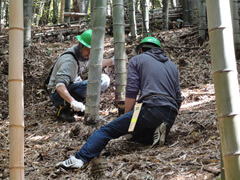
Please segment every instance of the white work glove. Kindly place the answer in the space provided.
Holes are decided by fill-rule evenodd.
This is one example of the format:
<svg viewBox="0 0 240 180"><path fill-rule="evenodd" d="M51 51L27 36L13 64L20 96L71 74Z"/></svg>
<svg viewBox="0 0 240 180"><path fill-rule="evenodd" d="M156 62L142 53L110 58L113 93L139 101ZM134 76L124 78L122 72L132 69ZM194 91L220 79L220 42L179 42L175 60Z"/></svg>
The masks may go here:
<svg viewBox="0 0 240 180"><path fill-rule="evenodd" d="M74 83L81 82L82 80L80 76L78 76L74 81Z"/></svg>
<svg viewBox="0 0 240 180"><path fill-rule="evenodd" d="M71 108L75 110L73 111L81 111L81 112L85 111L85 105L82 103L75 100L74 99L71 103Z"/></svg>

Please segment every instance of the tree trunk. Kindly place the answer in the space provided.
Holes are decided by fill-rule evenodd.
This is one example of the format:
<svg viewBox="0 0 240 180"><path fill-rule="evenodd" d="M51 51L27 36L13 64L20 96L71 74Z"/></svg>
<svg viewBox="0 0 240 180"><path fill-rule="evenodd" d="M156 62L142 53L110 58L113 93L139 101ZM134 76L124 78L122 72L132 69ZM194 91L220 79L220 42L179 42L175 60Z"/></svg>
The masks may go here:
<svg viewBox="0 0 240 180"><path fill-rule="evenodd" d="M168 0L163 0L163 8L162 15L163 25L162 29L164 30L168 30L168 19L169 15L168 17L169 2Z"/></svg>
<svg viewBox="0 0 240 180"><path fill-rule="evenodd" d="M86 0L86 9L85 13L88 13L89 4L89 0Z"/></svg>
<svg viewBox="0 0 240 180"><path fill-rule="evenodd" d="M205 0L200 0L199 5L199 41L201 45L205 40L206 36L207 25L206 20L206 4Z"/></svg>
<svg viewBox="0 0 240 180"><path fill-rule="evenodd" d="M80 13L85 13L86 11L86 1L84 0L78 0L79 10Z"/></svg>
<svg viewBox="0 0 240 180"><path fill-rule="evenodd" d="M189 24L189 14L188 10L189 12L188 7L188 0L182 0L182 4L183 16L184 26L188 26Z"/></svg>
<svg viewBox="0 0 240 180"><path fill-rule="evenodd" d="M61 0L61 4L60 13L60 22L63 23L64 21L64 12L65 4L65 0Z"/></svg>
<svg viewBox="0 0 240 180"><path fill-rule="evenodd" d="M222 155L222 151L220 152L221 154L220 153L221 163L221 169L220 176L221 180L225 180L225 174L223 160Z"/></svg>
<svg viewBox="0 0 240 180"><path fill-rule="evenodd" d="M111 16L112 13L111 8L112 10L111 5L111 0L107 0L107 16Z"/></svg>
<svg viewBox="0 0 240 180"><path fill-rule="evenodd" d="M151 1L152 7L150 11L151 16L150 17L150 22L153 22L154 20L154 14L155 4L156 0L153 0Z"/></svg>
<svg viewBox="0 0 240 180"><path fill-rule="evenodd" d="M32 40L31 39L31 31L32 17L32 13L33 1L31 0L24 0L24 46L26 47L30 45Z"/></svg>
<svg viewBox="0 0 240 180"><path fill-rule="evenodd" d="M201 0L191 0L192 2L192 25L198 25L199 23L199 17L198 19L199 13L199 4Z"/></svg>
<svg viewBox="0 0 240 180"><path fill-rule="evenodd" d="M65 5L64 12L71 12L71 0L65 0ZM64 21L65 23L69 23L70 21L70 17L64 17Z"/></svg>
<svg viewBox="0 0 240 180"><path fill-rule="evenodd" d="M234 37L235 53L238 60L240 57L240 38L239 21L239 16L238 12L239 8L238 1L234 0L230 0L231 10L232 17L233 29Z"/></svg>
<svg viewBox="0 0 240 180"><path fill-rule="evenodd" d="M136 39L137 33L136 19L135 12L135 0L129 0L129 9L130 25L131 37L134 41Z"/></svg>
<svg viewBox="0 0 240 180"><path fill-rule="evenodd" d="M93 20L94 12L95 4L96 0L91 0L91 16L90 27L94 26L92 25L93 23L92 18Z"/></svg>
<svg viewBox="0 0 240 180"><path fill-rule="evenodd" d="M125 90L126 84L126 74L127 76L126 69L126 61L125 42L125 34L124 13L124 4L123 0L113 0L113 24L114 44L114 48L115 68L115 79L116 79L115 83L116 89L115 96L115 100L118 108L119 114L120 115L124 113Z"/></svg>
<svg viewBox="0 0 240 180"><path fill-rule="evenodd" d="M188 0L187 2L188 14L188 19L189 25L193 25L193 4L192 0Z"/></svg>
<svg viewBox="0 0 240 180"><path fill-rule="evenodd" d="M76 0L77 4L77 8L76 6L77 9L73 12L77 12L84 13L86 12L86 1L84 0ZM84 19L85 15L84 17L77 17L73 19L78 20Z"/></svg>
<svg viewBox="0 0 240 180"><path fill-rule="evenodd" d="M232 23L231 17L230 2L223 0L207 0L208 27L209 31L211 52L211 57L213 76L216 97L217 111L221 141L222 154L226 179L231 180L238 180L240 176L240 158L239 154L240 148L240 101L237 70L235 58Z"/></svg>
<svg viewBox="0 0 240 180"><path fill-rule="evenodd" d="M40 20L39 25L47 25L49 22L49 16L51 1L53 0L46 0L43 7L42 12L43 12L41 17Z"/></svg>
<svg viewBox="0 0 240 180"><path fill-rule="evenodd" d="M10 175L10 179L14 180L15 179L24 180L24 118L23 85L23 35L24 31L23 24L24 20L23 19L23 1L21 0L14 1L10 0L10 4L9 9L10 14L9 38L9 66L8 64L9 72L8 80L9 98L9 118L10 122L9 126L10 142L10 160L9 165Z"/></svg>
<svg viewBox="0 0 240 180"><path fill-rule="evenodd" d="M44 8L44 2L40 2L39 9L38 7L37 12L34 13L38 14L37 18L36 19L36 26L39 26L40 22L40 19L42 16Z"/></svg>
<svg viewBox="0 0 240 180"><path fill-rule="evenodd" d="M145 28L142 28L146 31L143 32L144 36L148 36L149 32L149 0L141 0L142 13L143 19L143 27Z"/></svg>
<svg viewBox="0 0 240 180"><path fill-rule="evenodd" d="M5 1L5 26L8 26L8 21L9 15L8 17L9 13L8 11L9 9L9 5L8 1ZM4 9L4 8L3 7L3 9Z"/></svg>
<svg viewBox="0 0 240 180"><path fill-rule="evenodd" d="M59 4L59 0L53 0L53 15L52 22L53 24L57 24L58 22L58 14Z"/></svg>
<svg viewBox="0 0 240 180"><path fill-rule="evenodd" d="M103 1L95 0L95 6L93 18L92 24L93 22L93 30L91 44L91 49L89 63L88 82L87 86L86 103L86 108L84 118L85 123L88 124L95 124L99 119L99 111L100 97L101 83L102 63L104 47L105 26L106 22L106 9L107 1Z"/></svg>
<svg viewBox="0 0 240 180"><path fill-rule="evenodd" d="M177 2L178 1L174 0L169 1L171 2L171 7L173 8L177 7Z"/></svg>
<svg viewBox="0 0 240 180"><path fill-rule="evenodd" d="M0 33L1 35L2 26L2 22L1 24L2 18L2 0L0 0Z"/></svg>

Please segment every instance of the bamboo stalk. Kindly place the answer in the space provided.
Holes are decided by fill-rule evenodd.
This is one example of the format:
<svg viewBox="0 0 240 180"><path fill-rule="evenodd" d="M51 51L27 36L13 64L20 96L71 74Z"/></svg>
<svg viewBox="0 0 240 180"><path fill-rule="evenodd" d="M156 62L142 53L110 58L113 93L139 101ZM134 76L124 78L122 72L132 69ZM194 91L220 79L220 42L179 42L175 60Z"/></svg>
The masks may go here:
<svg viewBox="0 0 240 180"><path fill-rule="evenodd" d="M239 58L240 58L240 37L239 20L239 16L238 12L239 8L238 1L236 0L230 0L231 9L232 15L233 31L234 37L235 53L236 57Z"/></svg>
<svg viewBox="0 0 240 180"><path fill-rule="evenodd" d="M124 4L123 0L113 0L113 24L114 44L114 48L115 68L115 72L116 76L115 77L116 81L115 86L116 84L115 100L118 107L119 114L123 114L124 112L124 108L123 103L124 105L125 98L126 76L127 76L126 69L126 61L125 42L125 34L124 13Z"/></svg>
<svg viewBox="0 0 240 180"><path fill-rule="evenodd" d="M204 0L201 0L199 3L199 37L202 42L205 40L206 36L206 31L207 27L206 22L206 4Z"/></svg>
<svg viewBox="0 0 240 180"><path fill-rule="evenodd" d="M149 0L141 0L142 11L143 13L142 12L143 18L143 26L145 30L146 31L142 33L146 36L149 34Z"/></svg>
<svg viewBox="0 0 240 180"><path fill-rule="evenodd" d="M231 16L230 3L229 1L215 0L207 0L207 8L208 20L209 24L208 26L209 30L211 53L212 68L213 74L217 107L217 111L219 123L219 127L221 140L221 146L225 172L226 179L231 180L235 180L239 179L240 175L240 158L239 154L240 150L240 103L239 90L237 72L234 48L233 33Z"/></svg>
<svg viewBox="0 0 240 180"><path fill-rule="evenodd" d="M162 4L163 3L162 19L163 20L162 27L163 30L167 30L170 28L168 27L169 21L169 1L167 0L163 0Z"/></svg>
<svg viewBox="0 0 240 180"><path fill-rule="evenodd" d="M129 12L130 20L130 24L131 38L135 40L137 35L137 29L136 22L135 7L135 0L130 0L129 3Z"/></svg>
<svg viewBox="0 0 240 180"><path fill-rule="evenodd" d="M64 12L71 12L71 7L72 1L70 0L65 0ZM70 23L70 17L65 17L64 15L64 22L66 23Z"/></svg>
<svg viewBox="0 0 240 180"><path fill-rule="evenodd" d="M64 10L65 4L65 0L61 0L61 4L60 13L60 22L63 23L64 23Z"/></svg>
<svg viewBox="0 0 240 180"><path fill-rule="evenodd" d="M9 115L10 123L9 127L10 135L10 162L9 166L10 170L10 179L24 179L24 114L23 91L23 35L24 31L23 26L23 0L10 0L10 5L9 7L10 11L9 42L9 77L8 81L9 89Z"/></svg>
<svg viewBox="0 0 240 180"><path fill-rule="evenodd" d="M93 30L91 42L91 48L89 62L88 82L87 86L86 103L86 108L84 118L85 124L95 124L99 119L99 109L100 99L101 83L102 63L104 47L105 28L106 20L106 9L107 1L95 1L95 7L94 9L92 25L93 25L92 30Z"/></svg>

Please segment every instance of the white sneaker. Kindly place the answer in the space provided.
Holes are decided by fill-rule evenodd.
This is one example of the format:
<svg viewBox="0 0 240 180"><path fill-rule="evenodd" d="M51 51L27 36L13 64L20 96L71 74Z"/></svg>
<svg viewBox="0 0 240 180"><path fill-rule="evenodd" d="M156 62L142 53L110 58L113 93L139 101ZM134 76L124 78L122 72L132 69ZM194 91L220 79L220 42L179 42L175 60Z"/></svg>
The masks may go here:
<svg viewBox="0 0 240 180"><path fill-rule="evenodd" d="M84 168L84 162L80 159L75 158L75 156L70 156L70 158L64 161L60 162L56 164L56 167L61 167L66 169L75 168Z"/></svg>
<svg viewBox="0 0 240 180"><path fill-rule="evenodd" d="M157 127L153 135L153 143L150 148L154 147L155 145L159 143L161 147L162 146L165 144L167 129L167 123L163 122L160 126Z"/></svg>
<svg viewBox="0 0 240 180"><path fill-rule="evenodd" d="M160 134L160 143L159 141L160 146L163 146L165 144L167 133L167 125L165 122L161 124L159 128Z"/></svg>

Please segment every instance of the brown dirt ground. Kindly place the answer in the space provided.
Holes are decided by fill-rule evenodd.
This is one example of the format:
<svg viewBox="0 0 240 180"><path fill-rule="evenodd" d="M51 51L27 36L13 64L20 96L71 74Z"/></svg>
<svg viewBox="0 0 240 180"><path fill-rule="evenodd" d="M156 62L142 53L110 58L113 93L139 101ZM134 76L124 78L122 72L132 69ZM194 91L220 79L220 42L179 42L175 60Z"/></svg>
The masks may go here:
<svg viewBox="0 0 240 180"><path fill-rule="evenodd" d="M78 117L77 121L73 123L63 122L56 121L55 115L56 111L52 105L42 87L43 82L51 65L64 50L77 42L74 40L70 40L63 42L50 42L35 43L30 47L25 49L24 68L24 104L25 108L24 112L25 124L25 179L37 180L48 179L123 179L127 180L154 179L180 180L195 179L215 179L220 171L220 140L216 110L216 105L211 70L209 42L205 41L201 46L197 43L198 34L196 28L186 28L170 31L155 31L154 35L160 39L165 52L179 67L183 101L179 114L169 136L169 139L164 147L155 147L149 150L149 146L145 146L135 143L129 142L121 138L110 141L101 154L105 163L104 168L99 170L99 172L94 172L91 162L87 168L80 170L67 170L54 168L56 163L67 158L81 147L94 130L117 117L117 110L114 104L114 79L113 68L109 68L105 69L112 79L111 87L101 96L100 113L102 118L96 127L83 125L83 117ZM2 53L0 56L0 132L0 179L9 179L9 128L8 105L8 88L7 84L8 64L8 53ZM113 54L113 38L107 36L106 39L104 58L110 58ZM127 38L127 52L129 60L134 54L134 48L139 39L135 43ZM1 44L2 52L8 51L8 44ZM79 134L75 136L71 131L77 127L80 129Z"/></svg>

